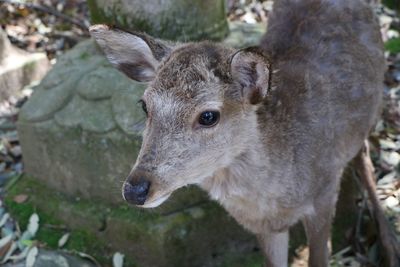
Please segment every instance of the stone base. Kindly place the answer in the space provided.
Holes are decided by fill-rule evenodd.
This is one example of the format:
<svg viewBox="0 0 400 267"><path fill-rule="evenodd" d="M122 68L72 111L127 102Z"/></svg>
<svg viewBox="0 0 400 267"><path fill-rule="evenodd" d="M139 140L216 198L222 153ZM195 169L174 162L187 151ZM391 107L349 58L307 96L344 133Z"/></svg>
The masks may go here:
<svg viewBox="0 0 400 267"><path fill-rule="evenodd" d="M93 263L80 257L71 255L61 251L51 251L44 249L39 249L38 255L36 257L33 267L91 267L95 267L97 266ZM17 263L8 263L2 266L4 267L26 267L25 259Z"/></svg>
<svg viewBox="0 0 400 267"><path fill-rule="evenodd" d="M51 248L57 248L58 239L64 234L67 228L71 233L70 238L65 248L69 250L76 250L92 255L106 267L110 264L112 255L118 251L125 254L126 262L125 266L150 267L186 267L246 267L261 266L263 259L260 251L256 249L257 245L254 237L241 228L223 209L213 202L203 202L188 208L162 213L155 212L133 208L123 204L108 204L98 201L89 201L70 197L49 188L44 184L28 176L23 176L7 193L5 201L8 210L18 221L21 228L25 229L28 219L33 212L39 213L40 221L40 227L36 238ZM357 219L357 208L358 188L352 176L352 170L347 170L344 175L341 193L338 201L337 212L332 232L333 252L343 249L348 244L346 237ZM290 257L293 258L296 249L306 243L305 234L300 224L290 230ZM21 194L25 194L29 197L27 202L18 204L14 202L14 197ZM45 225L52 225L50 230Z"/></svg>
<svg viewBox="0 0 400 267"><path fill-rule="evenodd" d="M243 257L252 252L256 244L255 238L245 231L221 208L217 204L208 202L189 208L163 215L132 208L126 205L111 205L103 203L70 198L60 193L50 189L35 179L25 176L8 192L5 202L8 209L23 227L32 211L37 212L40 218L40 226L37 239L42 242L51 242L46 239L54 239L57 235L61 236L63 232L53 232L48 236L43 235L47 224L52 224L52 230L63 224L71 231L70 239L65 247L70 250L78 249L93 256L105 265L110 264L112 256L117 250L126 256L126 266L149 267L195 267L220 266L221 262L229 255L235 254ZM26 194L30 197L26 203L18 204L13 201L14 197L20 194ZM74 238L78 240L80 247L68 246L74 243ZM82 230L86 233L82 236Z"/></svg>

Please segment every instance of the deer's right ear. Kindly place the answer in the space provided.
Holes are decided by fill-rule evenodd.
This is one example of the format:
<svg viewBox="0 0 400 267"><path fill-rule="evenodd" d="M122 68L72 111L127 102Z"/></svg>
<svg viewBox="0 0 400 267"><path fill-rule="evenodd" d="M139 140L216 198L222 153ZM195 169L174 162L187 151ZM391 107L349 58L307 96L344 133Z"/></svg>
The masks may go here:
<svg viewBox="0 0 400 267"><path fill-rule="evenodd" d="M233 54L231 58L231 72L233 79L240 85L242 97L247 103L254 104L260 104L269 92L271 75L271 64L269 59L259 47L250 47L248 48L242 49Z"/></svg>
<svg viewBox="0 0 400 267"><path fill-rule="evenodd" d="M141 82L149 82L155 77L155 73L161 59L170 53L172 49L172 47L166 43L162 42L142 33L131 33L116 29L111 28L105 25L93 25L88 29L91 35L102 49L108 59L113 65L132 79Z"/></svg>

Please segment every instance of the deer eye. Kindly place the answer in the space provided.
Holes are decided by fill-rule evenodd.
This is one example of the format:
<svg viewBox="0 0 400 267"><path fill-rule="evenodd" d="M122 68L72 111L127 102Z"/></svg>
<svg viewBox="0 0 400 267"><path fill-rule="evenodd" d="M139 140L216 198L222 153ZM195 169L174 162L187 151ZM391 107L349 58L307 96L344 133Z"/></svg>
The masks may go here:
<svg viewBox="0 0 400 267"><path fill-rule="evenodd" d="M208 127L211 127L217 124L219 120L220 116L220 113L217 111L206 111L202 113L201 113L198 121L200 125Z"/></svg>
<svg viewBox="0 0 400 267"><path fill-rule="evenodd" d="M148 113L146 104L143 100L139 100L138 103L142 105L141 106L147 117Z"/></svg>

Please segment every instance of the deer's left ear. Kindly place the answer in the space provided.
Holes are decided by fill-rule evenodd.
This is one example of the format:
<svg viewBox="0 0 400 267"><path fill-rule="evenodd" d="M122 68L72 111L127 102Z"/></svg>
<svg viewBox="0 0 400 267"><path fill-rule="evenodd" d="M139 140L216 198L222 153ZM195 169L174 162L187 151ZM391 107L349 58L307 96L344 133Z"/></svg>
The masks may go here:
<svg viewBox="0 0 400 267"><path fill-rule="evenodd" d="M253 47L237 51L231 58L231 74L234 81L238 83L242 91L242 96L246 102L254 105L262 102L266 95L267 95L270 81L271 65L269 58L259 48Z"/></svg>
<svg viewBox="0 0 400 267"><path fill-rule="evenodd" d="M119 29L111 28L106 25L92 25L89 29L91 35L96 41L102 49L108 59L113 65L132 79L142 82L149 82L155 77L155 73L158 66L163 57L167 56L172 51L172 45L169 43L155 39L150 36L143 33L133 33L124 31Z"/></svg>

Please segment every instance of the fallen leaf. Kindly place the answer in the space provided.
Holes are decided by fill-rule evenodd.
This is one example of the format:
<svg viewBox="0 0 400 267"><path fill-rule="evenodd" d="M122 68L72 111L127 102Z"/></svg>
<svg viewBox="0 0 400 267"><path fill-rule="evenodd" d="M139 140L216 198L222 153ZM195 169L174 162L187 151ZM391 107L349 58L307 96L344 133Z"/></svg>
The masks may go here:
<svg viewBox="0 0 400 267"><path fill-rule="evenodd" d="M385 201L385 203L387 207L392 208L397 207L395 206L399 205L399 201L396 197L392 196L389 196Z"/></svg>
<svg viewBox="0 0 400 267"><path fill-rule="evenodd" d="M18 194L20 195L16 195L13 200L15 200L13 201L19 204L26 202L29 197L28 195L24 194Z"/></svg>
<svg viewBox="0 0 400 267"><path fill-rule="evenodd" d="M16 261L21 260L27 257L28 253L30 249L30 247L25 247L22 251L22 252L16 255L12 256L9 257L10 260Z"/></svg>
<svg viewBox="0 0 400 267"><path fill-rule="evenodd" d="M75 252L82 258L87 259L94 263L95 263L96 266L101 266L94 257L88 254L81 252Z"/></svg>
<svg viewBox="0 0 400 267"><path fill-rule="evenodd" d="M17 10L18 14L24 17L27 17L30 13L29 9L28 9L24 7L19 7Z"/></svg>
<svg viewBox="0 0 400 267"><path fill-rule="evenodd" d="M33 241L29 239L23 239L25 240L20 240L21 244L25 246L25 247L29 247L33 245Z"/></svg>
<svg viewBox="0 0 400 267"><path fill-rule="evenodd" d="M124 255L118 252L116 252L115 254L114 252L113 259L113 267L123 267L124 257Z"/></svg>
<svg viewBox="0 0 400 267"><path fill-rule="evenodd" d="M397 146L396 147L396 143L389 139L381 139L379 140L380 146L381 148L385 150L396 150Z"/></svg>
<svg viewBox="0 0 400 267"><path fill-rule="evenodd" d="M33 235L27 230L23 232L17 243L19 249L22 250L27 247L31 247L33 243L32 239L33 237Z"/></svg>
<svg viewBox="0 0 400 267"><path fill-rule="evenodd" d="M71 233L67 233L65 234L59 239L58 243L58 247L60 248L64 246L67 242L69 238L70 234Z"/></svg>
<svg viewBox="0 0 400 267"><path fill-rule="evenodd" d="M29 251L26 258L26 267L33 267L35 263L37 255L38 255L38 248L36 247L32 247Z"/></svg>
<svg viewBox="0 0 400 267"><path fill-rule="evenodd" d="M0 248L7 244L8 242L12 240L13 236L14 235L9 235L7 236L6 236L0 239Z"/></svg>
<svg viewBox="0 0 400 267"><path fill-rule="evenodd" d="M2 260L1 263L4 263L9 260L11 256L17 248L17 246L15 242L12 242L12 243L6 254Z"/></svg>
<svg viewBox="0 0 400 267"><path fill-rule="evenodd" d="M5 212L5 208L0 206L0 217L2 217Z"/></svg>
<svg viewBox="0 0 400 267"><path fill-rule="evenodd" d="M393 151L391 152L382 151L381 153L381 157L382 161L389 165L390 166L397 166L400 162L400 155L398 153Z"/></svg>
<svg viewBox="0 0 400 267"><path fill-rule="evenodd" d="M26 229L33 235L31 236L35 236L35 235L39 227L39 216L35 213L33 214L32 214L29 220L28 228Z"/></svg>
<svg viewBox="0 0 400 267"><path fill-rule="evenodd" d="M11 150L9 150L12 156L15 157L20 157L22 153L21 147L18 145L16 146L15 146L11 148L9 149Z"/></svg>
<svg viewBox="0 0 400 267"><path fill-rule="evenodd" d="M10 217L9 213L5 213L0 220L0 228L3 227L3 226L7 221Z"/></svg>
<svg viewBox="0 0 400 267"><path fill-rule="evenodd" d="M5 237L4 236L1 240L0 238L0 258L2 258L4 257L11 246L12 244L13 235L9 235Z"/></svg>

